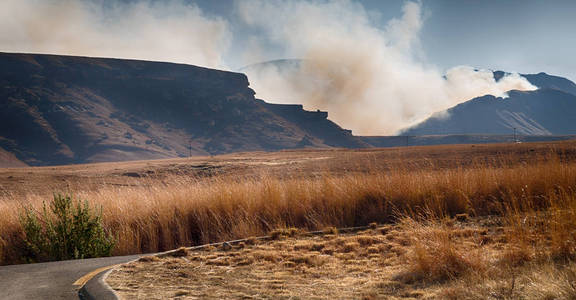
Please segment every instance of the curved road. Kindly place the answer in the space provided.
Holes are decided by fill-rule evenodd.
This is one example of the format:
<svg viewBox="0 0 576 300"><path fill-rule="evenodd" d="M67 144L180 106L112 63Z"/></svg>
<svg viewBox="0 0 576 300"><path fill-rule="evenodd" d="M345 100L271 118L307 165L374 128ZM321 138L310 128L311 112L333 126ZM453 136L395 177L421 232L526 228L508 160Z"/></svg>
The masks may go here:
<svg viewBox="0 0 576 300"><path fill-rule="evenodd" d="M0 299L79 299L78 290L81 286L75 286L74 283L79 279L91 272L97 269L130 261L142 256L140 255L132 255L130 256L123 256L64 261L43 263L16 265L4 266L0 267Z"/></svg>

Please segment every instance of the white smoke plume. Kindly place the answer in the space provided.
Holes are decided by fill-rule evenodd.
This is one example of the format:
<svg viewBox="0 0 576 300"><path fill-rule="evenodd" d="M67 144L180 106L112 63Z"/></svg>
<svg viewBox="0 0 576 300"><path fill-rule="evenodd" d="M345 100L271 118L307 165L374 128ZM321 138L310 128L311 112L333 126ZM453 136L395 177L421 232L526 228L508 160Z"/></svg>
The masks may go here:
<svg viewBox="0 0 576 300"><path fill-rule="evenodd" d="M378 28L364 8L355 2L343 0L325 1L307 1L248 0L236 2L240 16L245 23L264 33L262 41L253 45L279 44L285 50L284 57L299 57L303 59L295 67L285 68L271 64L246 70L258 97L282 103L303 103L306 108L327 110L332 120L360 135L372 135L393 134L428 117L434 113L475 97L485 95L505 96L508 90L533 90L537 88L517 74L509 75L496 82L491 71L482 70L477 71L470 67L461 66L450 69L446 73L420 59L419 35L423 22L421 4L414 2L406 2L403 8L403 17L390 21L385 28ZM264 54L267 49L258 49Z"/></svg>
<svg viewBox="0 0 576 300"><path fill-rule="evenodd" d="M355 134L392 134L437 112L474 97L489 94L503 97L509 89L531 90L536 88L517 74L507 76L495 83L491 71L476 71L469 67L457 67L444 72L426 62L420 46L419 34L423 23L421 4L414 2L406 2L402 17L391 21L384 27L379 27L373 16L360 4L351 0L236 0L235 10L237 21L207 15L190 0L138 0L126 2L99 0L0 0L0 51L125 58L176 62L226 69L225 55L233 48L237 59L244 59L247 65L270 57L293 57L302 59L299 64L291 68L279 68L275 66L247 70L252 87L260 98L277 103L301 103L308 109L328 110L330 118L345 128L353 129ZM234 26L246 26L250 30L238 30L245 36L238 36L236 40L244 41L244 52L238 52L232 45ZM246 32L254 33L251 37Z"/></svg>
<svg viewBox="0 0 576 300"><path fill-rule="evenodd" d="M196 5L179 0L160 1L144 1L125 3L100 0L89 1L71 0L1 0L0 5L0 51L125 58L178 62L218 68L224 67L222 56L229 46L231 36L227 22L220 18L206 16Z"/></svg>

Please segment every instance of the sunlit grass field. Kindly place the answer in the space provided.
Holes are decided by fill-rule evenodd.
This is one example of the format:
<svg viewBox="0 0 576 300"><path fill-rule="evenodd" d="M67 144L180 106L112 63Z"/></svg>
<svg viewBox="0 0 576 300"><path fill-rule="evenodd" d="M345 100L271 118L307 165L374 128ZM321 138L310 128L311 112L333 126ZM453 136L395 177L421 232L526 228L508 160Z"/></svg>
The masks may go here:
<svg viewBox="0 0 576 300"><path fill-rule="evenodd" d="M465 213L474 216L498 215L513 216L546 211L562 212L560 229L576 222L573 212L576 188L575 142L551 144L416 147L361 151L337 150L291 151L255 155L259 160L247 154L206 159L206 164L219 165L224 172L207 174L163 172L161 167L175 162L158 163L141 162L138 168L148 167L162 176L118 177L123 163L93 166L98 171L71 178L65 187L57 185L46 168L6 169L2 175L19 176L25 172L45 174L35 180L51 182L49 188L41 190L41 182L36 182L29 193L4 184L5 193L0 200L0 264L22 263L22 230L18 217L25 204L40 210L43 201L49 201L52 192L65 192L101 208L105 229L115 237L114 255L163 251L180 247L266 234L276 228L295 227L307 230L321 229L328 226L343 227L366 225L373 222L392 223L407 217L417 218L424 214L440 218ZM91 169L90 165L77 167L56 167L52 173L59 176L66 172L79 172ZM567 231L551 238L554 243L574 237ZM571 247L558 244L558 251L573 251ZM186 167L186 158L177 162ZM127 184L118 184L124 177ZM105 184L113 179L116 184Z"/></svg>

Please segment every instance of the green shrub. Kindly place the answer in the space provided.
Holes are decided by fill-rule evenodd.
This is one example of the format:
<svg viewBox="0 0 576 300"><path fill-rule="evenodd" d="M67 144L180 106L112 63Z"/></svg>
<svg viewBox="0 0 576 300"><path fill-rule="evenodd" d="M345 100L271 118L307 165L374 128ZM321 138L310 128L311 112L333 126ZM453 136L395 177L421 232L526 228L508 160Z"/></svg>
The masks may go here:
<svg viewBox="0 0 576 300"><path fill-rule="evenodd" d="M114 244L112 236L106 233L102 227L101 208L99 212L92 209L87 201L73 201L72 196L56 194L48 206L45 202L41 213L27 206L20 215L20 222L23 228L26 250L25 259L30 262L89 258L105 256L110 256Z"/></svg>

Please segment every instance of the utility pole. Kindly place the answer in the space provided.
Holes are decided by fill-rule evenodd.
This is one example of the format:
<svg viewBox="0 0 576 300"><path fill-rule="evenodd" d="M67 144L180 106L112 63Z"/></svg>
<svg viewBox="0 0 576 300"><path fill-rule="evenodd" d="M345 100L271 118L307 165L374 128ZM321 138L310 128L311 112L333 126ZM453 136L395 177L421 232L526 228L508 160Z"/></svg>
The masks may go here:
<svg viewBox="0 0 576 300"><path fill-rule="evenodd" d="M514 143L516 143L517 142L516 129L514 126L513 130L514 128Z"/></svg>
<svg viewBox="0 0 576 300"><path fill-rule="evenodd" d="M190 139L189 144L189 157L193 156L192 155L192 142Z"/></svg>

